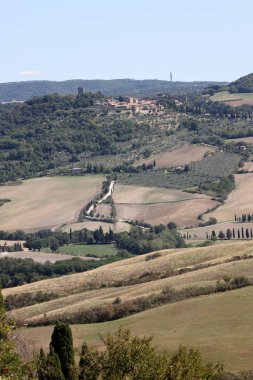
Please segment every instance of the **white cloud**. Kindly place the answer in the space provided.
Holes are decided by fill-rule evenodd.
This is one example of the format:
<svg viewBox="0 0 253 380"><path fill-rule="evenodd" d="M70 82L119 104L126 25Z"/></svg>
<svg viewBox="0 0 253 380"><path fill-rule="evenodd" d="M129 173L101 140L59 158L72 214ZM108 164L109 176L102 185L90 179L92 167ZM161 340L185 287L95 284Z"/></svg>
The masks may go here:
<svg viewBox="0 0 253 380"><path fill-rule="evenodd" d="M21 77L33 77L44 76L46 73L36 70L24 70L19 73L20 78Z"/></svg>

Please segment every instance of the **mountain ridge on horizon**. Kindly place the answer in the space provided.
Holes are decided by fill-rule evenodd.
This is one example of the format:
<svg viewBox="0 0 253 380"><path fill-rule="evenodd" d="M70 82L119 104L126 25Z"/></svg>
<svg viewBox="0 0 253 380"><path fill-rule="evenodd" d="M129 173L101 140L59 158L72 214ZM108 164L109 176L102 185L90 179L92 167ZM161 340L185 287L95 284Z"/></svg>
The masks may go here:
<svg viewBox="0 0 253 380"><path fill-rule="evenodd" d="M144 79L144 80L124 78L125 79L73 79L61 81L39 80L0 83L0 102L17 101L23 101L36 96L41 96L56 93L63 95L77 94L77 87L83 87L85 92L101 92L106 96L132 95L137 96L153 96L160 92L175 93L199 92L209 85L225 85L227 82L203 81L195 81L191 82L177 81L171 81L156 79Z"/></svg>

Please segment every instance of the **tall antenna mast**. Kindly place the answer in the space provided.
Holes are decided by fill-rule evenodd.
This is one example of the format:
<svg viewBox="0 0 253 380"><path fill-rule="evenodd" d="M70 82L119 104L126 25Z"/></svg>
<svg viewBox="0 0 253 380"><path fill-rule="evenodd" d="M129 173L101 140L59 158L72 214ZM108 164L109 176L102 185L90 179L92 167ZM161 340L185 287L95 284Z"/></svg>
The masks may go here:
<svg viewBox="0 0 253 380"><path fill-rule="evenodd" d="M172 72L170 72L170 81L172 82L173 81Z"/></svg>

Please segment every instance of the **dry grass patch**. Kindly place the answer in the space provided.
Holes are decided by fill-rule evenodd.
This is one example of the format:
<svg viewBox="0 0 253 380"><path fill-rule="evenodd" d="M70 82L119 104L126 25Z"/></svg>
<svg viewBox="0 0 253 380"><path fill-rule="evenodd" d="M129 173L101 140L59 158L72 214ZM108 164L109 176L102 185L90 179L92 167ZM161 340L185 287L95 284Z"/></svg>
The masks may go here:
<svg viewBox="0 0 253 380"><path fill-rule="evenodd" d="M0 208L0 229L5 230L14 230L21 229L27 231L33 231L45 228L52 228L76 220L80 211L96 194L100 192L103 179L103 176L86 176L82 177L46 177L33 179L24 181L21 185L9 186L0 186L0 198L8 198L12 201L7 203Z"/></svg>
<svg viewBox="0 0 253 380"><path fill-rule="evenodd" d="M162 169L163 168L168 168L188 164L192 162L201 160L207 152L211 153L215 151L215 148L199 145L188 145L177 150L166 152L153 155L145 159L140 160L135 163L134 166L139 166L143 164L149 165L149 164L153 165L154 159L156 163L156 168Z"/></svg>

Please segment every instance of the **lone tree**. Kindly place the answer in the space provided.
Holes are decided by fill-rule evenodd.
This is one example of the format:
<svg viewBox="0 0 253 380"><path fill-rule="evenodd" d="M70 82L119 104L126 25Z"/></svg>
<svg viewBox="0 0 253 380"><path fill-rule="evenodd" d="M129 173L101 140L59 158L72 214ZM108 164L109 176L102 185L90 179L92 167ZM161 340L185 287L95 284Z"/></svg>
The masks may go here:
<svg viewBox="0 0 253 380"><path fill-rule="evenodd" d="M60 361L62 373L63 373L65 380L76 380L77 378L74 356L73 342L72 333L69 325L64 323L57 322L55 326L52 334L50 346L54 349L54 351L58 356Z"/></svg>

